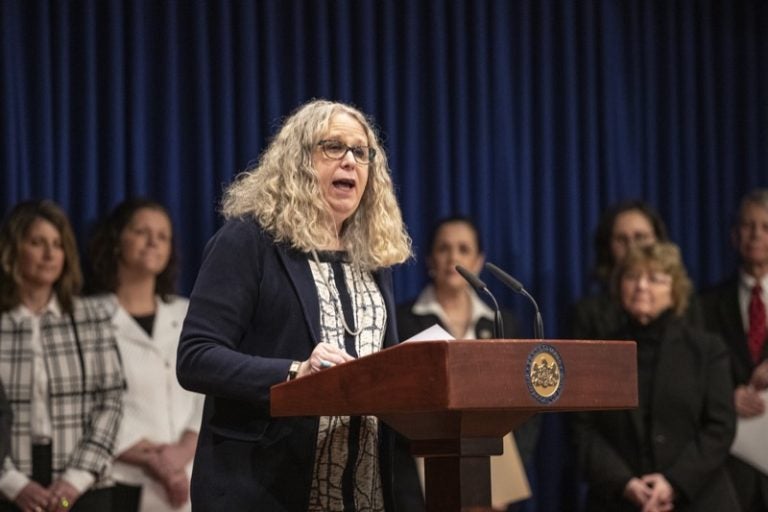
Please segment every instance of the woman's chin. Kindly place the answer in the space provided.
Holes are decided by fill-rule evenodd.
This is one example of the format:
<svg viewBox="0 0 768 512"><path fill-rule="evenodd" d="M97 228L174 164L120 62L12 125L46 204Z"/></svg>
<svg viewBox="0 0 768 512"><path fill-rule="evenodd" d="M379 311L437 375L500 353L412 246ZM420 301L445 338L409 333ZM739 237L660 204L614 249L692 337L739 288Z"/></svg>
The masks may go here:
<svg viewBox="0 0 768 512"><path fill-rule="evenodd" d="M630 316L638 323L641 325L646 325L653 321L658 315L644 311L642 312L630 312Z"/></svg>

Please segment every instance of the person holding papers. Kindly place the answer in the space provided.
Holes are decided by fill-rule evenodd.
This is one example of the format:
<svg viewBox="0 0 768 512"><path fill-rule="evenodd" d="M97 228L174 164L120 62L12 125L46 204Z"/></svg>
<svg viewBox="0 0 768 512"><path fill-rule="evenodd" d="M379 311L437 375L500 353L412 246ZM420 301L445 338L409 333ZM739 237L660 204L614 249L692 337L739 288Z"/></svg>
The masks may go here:
<svg viewBox="0 0 768 512"><path fill-rule="evenodd" d="M736 224L732 230L732 239L742 261L738 273L722 283L701 293L701 301L707 328L720 334L730 346L735 391L734 398L737 415L742 419L765 418L766 405L765 392L768 387L768 331L766 324L768 297L768 189L750 192L742 199ZM744 512L768 511L768 475L733 455L728 461L728 469L735 484ZM753 452L755 456L762 455L762 459L768 460L768 446L763 439Z"/></svg>
<svg viewBox="0 0 768 512"><path fill-rule="evenodd" d="M484 255L479 229L471 219L461 216L454 216L438 220L429 239L426 262L430 281L416 299L398 306L398 322L400 338L404 340L438 323L456 339L489 339L494 337L494 311L482 301L469 284L456 270L456 265L460 265L477 275L483 269ZM505 456L491 458L494 481L506 482L504 475L510 475L507 479L508 485L501 484L493 487L493 502L499 504L515 499L515 493L509 493L514 473L523 481L519 486L528 487L524 469L512 453L511 438L505 440ZM531 463L538 436L540 419L534 417L516 430L514 436L524 463ZM516 320L509 310L502 309L505 338L515 338L517 331Z"/></svg>
<svg viewBox="0 0 768 512"><path fill-rule="evenodd" d="M638 387L639 407L632 410L603 411L578 414L575 426L581 463L589 486L586 508L588 512L636 511L651 512L671 511L686 512L736 511L740 508L725 464L735 431L735 413L733 409L728 350L718 337L691 325L684 317L691 287L677 247L670 243L656 243L631 249L615 269L612 288L614 296L622 308L623 318L617 332L609 333L606 339L624 339L637 341Z"/></svg>
<svg viewBox="0 0 768 512"><path fill-rule="evenodd" d="M178 347L177 373L182 387L207 394L191 483L192 510L311 512L353 510L375 512L397 512L392 500L400 477L392 472L393 435L376 417L301 417L275 418L270 415L270 388L382 350L398 343L390 267L410 258L410 242L395 197L386 155L370 122L359 110L341 103L318 100L303 105L286 119L254 168L244 173L228 188L222 205L226 222L207 244Z"/></svg>

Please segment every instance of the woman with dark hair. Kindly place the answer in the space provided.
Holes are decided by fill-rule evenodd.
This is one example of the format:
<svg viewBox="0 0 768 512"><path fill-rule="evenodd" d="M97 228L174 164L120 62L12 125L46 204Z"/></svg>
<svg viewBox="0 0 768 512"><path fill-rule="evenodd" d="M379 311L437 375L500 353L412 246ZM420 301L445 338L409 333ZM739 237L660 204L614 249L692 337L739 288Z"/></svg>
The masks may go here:
<svg viewBox="0 0 768 512"><path fill-rule="evenodd" d="M452 216L438 220L429 235L426 258L427 272L431 280L417 298L398 306L398 324L400 337L405 339L435 324L439 324L457 339L493 338L494 311L485 304L455 268L458 264L475 274L479 274L483 267L485 257L478 226L469 218L464 216ZM507 310L502 310L506 337L514 337L517 329L515 317Z"/></svg>
<svg viewBox="0 0 768 512"><path fill-rule="evenodd" d="M451 216L437 221L428 239L426 262L430 282L426 285L417 298L398 306L397 315L400 339L405 340L437 323L457 339L488 339L494 336L494 312L474 291L456 269L458 264L475 274L479 274L483 267L485 257L479 229L470 218L463 216ZM491 500L500 506L515 499L512 480L516 474L520 481L517 486L524 480L524 470L512 453L512 441L510 436L505 439L505 456L491 458L491 469L495 480L507 481L509 486L494 486ZM537 440L540 420L536 416L516 429L514 436L524 463L531 463ZM517 331L516 319L509 310L502 309L505 338L515 338Z"/></svg>
<svg viewBox="0 0 768 512"><path fill-rule="evenodd" d="M616 330L606 334L606 339L627 339L637 341L638 391L639 408L630 410L580 413L574 424L582 467L589 485L586 510L598 512L660 512L673 510L679 512L736 511L740 509L725 463L735 432L735 413L733 404L729 354L725 344L716 336L689 324L685 318L692 288L677 247L669 242L632 247L615 268L612 284L613 296L621 311L621 321Z"/></svg>
<svg viewBox="0 0 768 512"><path fill-rule="evenodd" d="M579 339L604 339L605 334L615 330L620 316L620 310L609 294L609 282L615 267L633 247L647 245L652 243L669 241L666 227L659 213L645 202L638 200L627 200L612 206L602 215L596 229L593 242L596 259L593 275L599 287L598 292L582 299L575 304L572 313L571 337Z"/></svg>
<svg viewBox="0 0 768 512"><path fill-rule="evenodd" d="M188 300L174 295L177 268L172 226L168 212L160 203L146 199L130 199L119 204L100 225L91 242L90 252L93 269L94 291L108 294L104 298L110 312L122 358L128 387L125 397L125 414L117 440L114 477L117 482L116 495L121 510L138 510L150 512L189 510L189 479L202 409L202 396L183 390L175 377L176 351Z"/></svg>
<svg viewBox="0 0 768 512"><path fill-rule="evenodd" d="M0 511L103 511L111 508L110 470L114 444L122 412L123 379L117 349L108 317L100 302L76 297L82 283L75 238L65 213L52 201L21 202L12 211L0 229L0 376L13 409L12 439L0 479Z"/></svg>

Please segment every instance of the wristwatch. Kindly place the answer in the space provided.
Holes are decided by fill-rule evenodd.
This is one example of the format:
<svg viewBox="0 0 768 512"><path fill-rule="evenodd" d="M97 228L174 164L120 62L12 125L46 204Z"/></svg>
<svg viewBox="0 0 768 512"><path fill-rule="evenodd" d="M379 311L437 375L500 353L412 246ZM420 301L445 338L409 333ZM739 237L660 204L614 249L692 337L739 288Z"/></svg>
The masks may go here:
<svg viewBox="0 0 768 512"><path fill-rule="evenodd" d="M299 371L301 365L301 361L293 361L290 366L287 379L288 381L293 380L296 378Z"/></svg>

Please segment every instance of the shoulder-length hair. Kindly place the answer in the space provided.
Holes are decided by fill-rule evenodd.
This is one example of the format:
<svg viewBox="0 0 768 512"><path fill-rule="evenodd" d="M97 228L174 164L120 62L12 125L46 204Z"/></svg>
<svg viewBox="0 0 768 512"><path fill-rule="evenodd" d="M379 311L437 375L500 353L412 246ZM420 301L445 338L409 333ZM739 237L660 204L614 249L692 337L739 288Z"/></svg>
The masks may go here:
<svg viewBox="0 0 768 512"><path fill-rule="evenodd" d="M619 262L615 262L611 250L611 243L614 225L619 215L631 211L635 211L646 217L652 226L656 240L660 242L668 242L669 238L666 226L660 214L647 203L641 200L632 199L624 201L609 208L601 217L595 232L593 242L596 258L595 268L593 272L596 279L604 284L609 284L615 265Z"/></svg>
<svg viewBox="0 0 768 512"><path fill-rule="evenodd" d="M322 100L314 100L301 106L288 117L261 156L257 165L240 174L225 192L222 204L222 212L226 218L251 216L277 241L304 252L331 244L336 240L326 227L332 220L312 163L312 153L328 130L331 119L335 114L346 113L356 119L365 130L369 147L375 150L375 156L368 166L368 181L357 210L340 228L341 235L352 262L363 269L372 270L403 262L411 256L411 242L404 225L401 212L395 197L386 155L372 125L360 111L346 104Z"/></svg>
<svg viewBox="0 0 768 512"><path fill-rule="evenodd" d="M18 203L10 213L0 229L0 312L10 311L21 303L19 265L19 258L21 246L35 220L41 219L51 223L59 231L64 257L64 263L61 275L54 284L53 288L62 310L68 313L72 311L74 297L81 291L82 277L75 235L65 212L56 204L49 200L33 200Z"/></svg>
<svg viewBox="0 0 768 512"><path fill-rule="evenodd" d="M688 308L690 297L693 290L693 286L685 267L678 246L670 242L661 242L643 246L636 246L631 248L624 259L617 264L612 279L612 290L616 298L620 296L621 280L625 273L638 268L650 271L659 271L669 274L672 278L672 288L671 292L674 312L677 316L683 316Z"/></svg>
<svg viewBox="0 0 768 512"><path fill-rule="evenodd" d="M132 198L119 203L98 225L91 239L88 252L92 270L91 281L88 288L88 292L95 293L114 292L119 288L118 275L118 269L120 257L120 238L124 230L139 210L148 209L158 211L164 214L172 225L170 214L162 204L154 200L146 198ZM171 247L170 257L164 270L156 276L155 292L165 302L169 302L176 291L176 281L178 273L178 256L172 226Z"/></svg>

